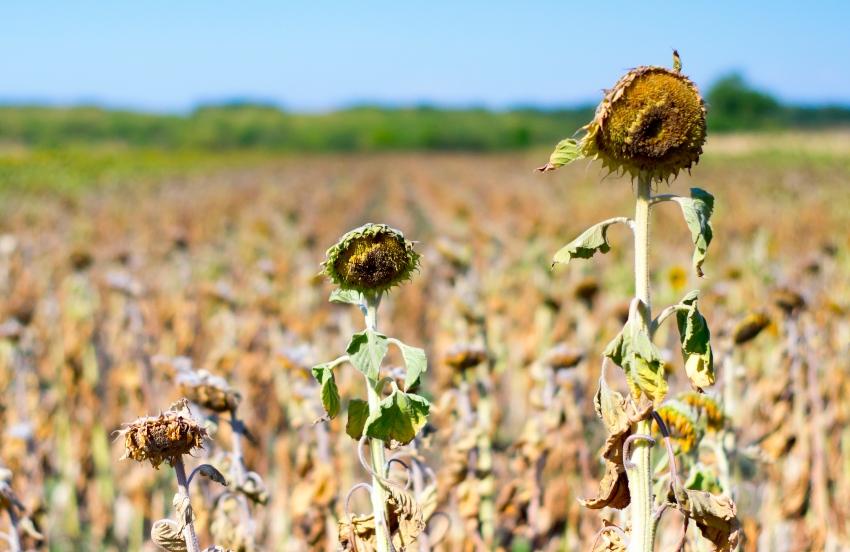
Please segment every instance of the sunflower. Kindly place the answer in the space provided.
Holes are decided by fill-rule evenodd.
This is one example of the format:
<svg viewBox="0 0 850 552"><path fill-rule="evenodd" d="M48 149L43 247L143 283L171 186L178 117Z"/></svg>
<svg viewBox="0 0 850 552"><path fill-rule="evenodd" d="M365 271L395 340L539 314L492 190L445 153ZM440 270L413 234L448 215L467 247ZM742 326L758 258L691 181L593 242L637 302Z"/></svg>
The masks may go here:
<svg viewBox="0 0 850 552"><path fill-rule="evenodd" d="M580 141L568 139L559 143L548 164L538 169L542 171L554 170L576 159L585 158L600 159L610 171L628 173L633 177L644 177L655 181L666 180L676 176L681 169L690 169L699 159L706 136L706 112L704 102L695 84L680 72L678 56L674 51L674 69L652 66L642 66L627 72L607 94L597 108L594 119L583 129L587 132Z"/></svg>
<svg viewBox="0 0 850 552"><path fill-rule="evenodd" d="M418 267L420 255L413 250L413 244L404 238L401 232L384 224L369 223L346 233L335 245L328 249L322 271L342 289L353 290L365 293L381 293L409 278Z"/></svg>

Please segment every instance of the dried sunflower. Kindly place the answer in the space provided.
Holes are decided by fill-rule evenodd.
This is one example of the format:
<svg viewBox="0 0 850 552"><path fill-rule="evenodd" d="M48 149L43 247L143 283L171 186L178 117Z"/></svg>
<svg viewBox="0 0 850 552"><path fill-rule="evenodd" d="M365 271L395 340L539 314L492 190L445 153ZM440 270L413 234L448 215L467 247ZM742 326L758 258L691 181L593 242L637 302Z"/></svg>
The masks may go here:
<svg viewBox="0 0 850 552"><path fill-rule="evenodd" d="M413 250L413 244L404 238L401 232L384 224L368 223L345 234L337 243L327 250L326 259L323 264L323 271L339 288L368 293L380 293L408 279L418 267L420 255Z"/></svg>
<svg viewBox="0 0 850 552"><path fill-rule="evenodd" d="M674 52L674 69L652 66L642 66L629 71L607 93L597 108L594 118L584 129L586 133L580 141L568 139L559 143L548 164L538 169L542 171L554 170L578 158L600 159L611 172L621 171L634 177L641 176L657 181L666 180L677 175L680 170L689 169L698 162L706 136L706 112L704 102L695 84L681 73L678 54Z"/></svg>
<svg viewBox="0 0 850 552"><path fill-rule="evenodd" d="M140 462L149 461L155 469L164 461L171 465L183 455L202 447L208 432L193 418L186 409L176 410L171 409L157 416L142 417L126 425L119 433L125 440L126 451L122 459L129 458Z"/></svg>
<svg viewBox="0 0 850 552"><path fill-rule="evenodd" d="M479 346L469 344L459 343L452 346L448 351L444 359L447 365L457 370L462 371L475 367L487 359L487 353L485 349Z"/></svg>
<svg viewBox="0 0 850 552"><path fill-rule="evenodd" d="M240 393L229 386L223 378L213 375L203 369L197 372L191 371L183 372L178 375L177 380L181 393L192 402L215 412L228 412L234 410L238 405L241 399Z"/></svg>

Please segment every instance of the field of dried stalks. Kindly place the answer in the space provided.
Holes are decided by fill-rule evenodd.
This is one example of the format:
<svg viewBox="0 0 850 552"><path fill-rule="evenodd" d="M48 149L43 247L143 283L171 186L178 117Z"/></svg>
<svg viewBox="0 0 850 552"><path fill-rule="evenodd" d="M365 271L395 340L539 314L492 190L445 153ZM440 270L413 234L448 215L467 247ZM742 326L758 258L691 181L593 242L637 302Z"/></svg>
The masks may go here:
<svg viewBox="0 0 850 552"><path fill-rule="evenodd" d="M352 309L327 302L331 286L317 274L325 251L344 231L370 221L399 227L423 255L420 274L385 298L381 316L399 339L425 347L430 363L425 393L433 405L428 427L392 468L393 478L409 485L428 523L417 550L474 550L487 540L500 550L588 550L604 519L622 522L615 511L584 509L576 499L595 495L603 467L597 454L605 435L593 409L603 349L626 317L632 284L626 230L611 230L612 251L590 263L550 270L551 254L593 221L631 212L632 184L625 178L600 178L598 166L579 163L548 176L531 172L547 154L399 154L294 158L259 161L247 167L57 195L4 193L0 221L0 460L4 483L0 504L19 516L24 550L152 550L151 523L170 514L174 485L171 472L122 459L125 441L114 432L138 416L158 414L186 393L177 380L187 365L223 377L241 396L238 412L247 429L241 452L259 487L248 516L219 511L221 487L205 479L192 488L197 526L204 542L242 541L243 550L330 550L338 547L337 521L368 507L368 494L348 490L367 478L342 417L327 423L310 367L344 350L349 334L363 323ZM727 417L724 437L690 452L691 459L726 477L738 505L744 550L837 550L850 548L850 233L850 140L847 135L710 138L700 166L670 186L680 193L692 185L710 188L715 197L714 238L702 282L691 281L691 244L676 206L659 207L653 226L669 230L653 232L652 279L658 302L670 303L692 288L702 288L701 307L712 326L719 381L709 392L722 402ZM228 421L195 404L192 414L208 418L213 437L187 466L219 462L234 440ZM673 329L660 331L658 342L670 362L672 394L689 390ZM661 520L661 549L672 549L682 521L672 515ZM742 334L757 314L770 322L755 337ZM341 389L363 384L348 370L337 377ZM610 369L608 383L625 389L620 371ZM8 515L0 511L0 532L11 532ZM456 359L483 350L477 365Z"/></svg>

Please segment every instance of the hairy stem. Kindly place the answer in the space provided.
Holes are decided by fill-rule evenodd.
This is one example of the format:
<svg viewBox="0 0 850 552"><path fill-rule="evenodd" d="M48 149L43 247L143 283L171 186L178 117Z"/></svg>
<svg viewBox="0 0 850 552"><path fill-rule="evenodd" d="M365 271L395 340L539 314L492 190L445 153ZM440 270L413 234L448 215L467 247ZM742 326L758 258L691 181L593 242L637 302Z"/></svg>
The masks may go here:
<svg viewBox="0 0 850 552"><path fill-rule="evenodd" d="M10 552L21 552L22 548L21 548L18 525L19 521L17 515L14 510L14 506L10 505L7 509L7 512L10 518L10 532L6 535L10 548Z"/></svg>
<svg viewBox="0 0 850 552"><path fill-rule="evenodd" d="M635 444L631 459L623 459L633 463L634 467L628 470L628 481L631 498L631 536L627 552L652 552L654 544L654 526L652 518L653 499L652 492L651 459L651 444L645 441L640 441ZM649 178L641 176L638 183L634 223L635 287L635 297L644 304L644 309L638 309L640 320L635 322L640 323L648 331L650 326L651 316L650 287L648 262L649 242L649 214L651 186ZM634 434L649 435L651 429L649 420L642 420L635 425Z"/></svg>
<svg viewBox="0 0 850 552"><path fill-rule="evenodd" d="M371 468L373 473L370 493L376 528L377 552L390 552L391 546L386 510L387 496L387 489L381 479L386 479L384 442L378 439L369 438ZM380 295L368 295L366 299L365 319L367 330L377 331L377 311L380 301ZM370 415L376 414L379 410L379 404L381 399L379 395L378 381L373 381L366 377L368 405ZM380 478L373 474L379 474Z"/></svg>
<svg viewBox="0 0 850 552"><path fill-rule="evenodd" d="M177 456L174 462L174 467L176 474L180 493L184 495L188 501L189 494L188 485L184 464L181 457ZM200 547L193 522L190 518L184 528L183 533L187 548L187 552L200 552Z"/></svg>

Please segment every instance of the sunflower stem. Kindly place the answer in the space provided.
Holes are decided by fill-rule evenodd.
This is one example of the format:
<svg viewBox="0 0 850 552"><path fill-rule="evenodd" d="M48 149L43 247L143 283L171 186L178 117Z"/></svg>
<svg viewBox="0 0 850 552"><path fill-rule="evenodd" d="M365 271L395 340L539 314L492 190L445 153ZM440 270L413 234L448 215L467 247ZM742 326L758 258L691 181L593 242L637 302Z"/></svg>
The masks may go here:
<svg viewBox="0 0 850 552"><path fill-rule="evenodd" d="M189 494L188 483L184 464L181 456L176 456L174 463L174 467L178 483L179 492L185 497L185 501L189 499ZM191 516L186 522L183 531L184 539L186 543L187 552L200 552L200 547ZM180 520L181 524L184 521Z"/></svg>
<svg viewBox="0 0 850 552"><path fill-rule="evenodd" d="M373 473L370 494L376 529L377 552L390 552L391 548L386 508L387 498L387 490L382 479L386 479L384 442L378 439L369 438L370 458L371 468ZM377 311L381 298L381 294L370 294L366 296L365 320L367 331L377 332ZM366 377L368 405L370 415L377 414L380 408L380 398L378 386L378 382ZM380 478L373 474L380 474Z"/></svg>
<svg viewBox="0 0 850 552"><path fill-rule="evenodd" d="M631 460L634 466L628 470L628 481L631 498L631 536L627 552L652 552L654 545L654 524L652 518L653 501L651 467L651 444L645 441L640 441L635 444ZM639 317L635 322L641 324L645 330L649 331L651 319L650 286L648 262L649 242L649 210L651 199L651 181L647 176L641 175L638 182L634 223L635 251L635 295L644 305L644 309L638 309ZM650 434L651 427L649 420L641 420L635 425L634 434Z"/></svg>

